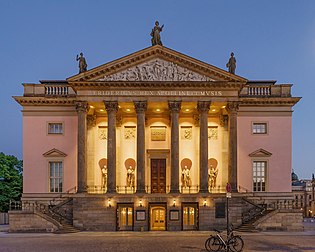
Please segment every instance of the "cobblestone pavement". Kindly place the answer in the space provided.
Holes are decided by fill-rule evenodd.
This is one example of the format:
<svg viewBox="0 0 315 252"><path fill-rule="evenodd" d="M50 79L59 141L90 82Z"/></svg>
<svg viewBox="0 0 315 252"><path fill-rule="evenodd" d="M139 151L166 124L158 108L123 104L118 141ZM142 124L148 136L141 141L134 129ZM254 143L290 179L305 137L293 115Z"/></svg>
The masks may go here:
<svg viewBox="0 0 315 252"><path fill-rule="evenodd" d="M0 252L18 252L22 251L41 252L53 252L57 251L68 252L87 252L91 251L96 252L103 251L118 252L131 251L139 252L158 251L175 252L179 251L184 252L205 252L204 243L207 238L212 232L170 232L167 231L163 232L83 232L71 234L40 234L14 233L0 232ZM315 230L300 232L271 232L249 233L239 233L242 237L245 243L243 252L256 251L266 251L270 252L277 251L300 252L315 251Z"/></svg>

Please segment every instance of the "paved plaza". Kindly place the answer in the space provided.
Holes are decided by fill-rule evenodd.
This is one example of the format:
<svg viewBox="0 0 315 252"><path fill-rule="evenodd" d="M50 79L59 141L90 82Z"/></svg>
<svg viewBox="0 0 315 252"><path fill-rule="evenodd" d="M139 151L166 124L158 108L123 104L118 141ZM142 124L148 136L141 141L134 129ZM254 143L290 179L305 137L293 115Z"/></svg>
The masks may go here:
<svg viewBox="0 0 315 252"><path fill-rule="evenodd" d="M171 252L184 251L195 252L205 252L204 243L211 231L207 232L202 231L194 232L139 232L83 232L71 234L52 234L36 233L32 234L26 233L8 233L3 230L0 233L0 252L17 252L22 251L41 252L39 251L48 252L58 251L67 252L73 252L77 251L82 252L96 251L125 252L123 251L148 252L162 251ZM239 233L245 241L244 252L253 251L290 251L298 252L315 251L315 229L309 228L302 232L270 232L248 233Z"/></svg>

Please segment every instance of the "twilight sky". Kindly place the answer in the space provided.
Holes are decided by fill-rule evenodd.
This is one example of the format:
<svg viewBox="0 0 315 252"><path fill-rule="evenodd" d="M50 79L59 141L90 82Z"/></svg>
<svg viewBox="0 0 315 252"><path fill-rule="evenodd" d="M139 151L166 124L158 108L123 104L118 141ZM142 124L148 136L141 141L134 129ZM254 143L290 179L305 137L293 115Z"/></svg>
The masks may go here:
<svg viewBox="0 0 315 252"><path fill-rule="evenodd" d="M157 1L145 0L117 0L113 1L89 0L56 0L52 1L32 0L0 0L0 25L1 29L0 44L1 59L0 64L0 117L3 121L0 125L0 152L22 158L22 119L21 106L13 100L12 96L23 96L23 83L37 83L41 80L62 80L78 73L78 65L74 57L82 51L86 58L89 69L124 56L150 46L150 32L156 20L165 25L161 35L163 44L167 47L192 57L226 70L225 65L232 51L236 54L237 64L236 74L251 80L277 80L277 83L292 83L292 96L304 98L293 108L293 168L300 178L310 178L315 171L312 157L315 153L315 139L313 127L315 123L314 109L312 101L315 97L315 0L266 0L262 1L244 0L161 0Z"/></svg>

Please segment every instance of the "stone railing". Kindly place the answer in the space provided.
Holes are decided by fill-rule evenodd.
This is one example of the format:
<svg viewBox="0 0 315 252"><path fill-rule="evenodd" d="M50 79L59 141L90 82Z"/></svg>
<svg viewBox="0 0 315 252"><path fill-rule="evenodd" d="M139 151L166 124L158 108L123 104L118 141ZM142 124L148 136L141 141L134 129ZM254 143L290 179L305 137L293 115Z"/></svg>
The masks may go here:
<svg viewBox="0 0 315 252"><path fill-rule="evenodd" d="M61 85L56 86L52 86L48 85L50 86L45 86L45 95L48 96L66 96L68 95L68 91L69 87L67 86L59 86Z"/></svg>
<svg viewBox="0 0 315 252"><path fill-rule="evenodd" d="M243 88L240 93L241 98L242 97L291 97L291 84L283 84L275 85L275 81L272 81L268 82L248 82Z"/></svg>
<svg viewBox="0 0 315 252"><path fill-rule="evenodd" d="M179 190L180 194L194 194L199 193L199 189L200 189L199 185L192 185L190 186L181 186ZM91 185L87 186L87 192L90 194L104 194L107 192L107 188L99 185ZM137 191L136 187L124 186L116 186L116 192L120 194L133 194L137 192ZM216 187L212 187L208 186L208 192L211 193L225 193L226 189L223 187L218 186ZM150 186L145 186L145 189L148 194L152 194L152 187ZM165 186L166 194L170 191L171 187L168 185L169 186Z"/></svg>
<svg viewBox="0 0 315 252"><path fill-rule="evenodd" d="M75 96L76 94L73 89L69 86L67 82L63 81L56 81L54 82L48 82L50 83L43 82L40 84L23 84L24 88L24 96L29 96L33 97L36 96L57 97L64 97Z"/></svg>

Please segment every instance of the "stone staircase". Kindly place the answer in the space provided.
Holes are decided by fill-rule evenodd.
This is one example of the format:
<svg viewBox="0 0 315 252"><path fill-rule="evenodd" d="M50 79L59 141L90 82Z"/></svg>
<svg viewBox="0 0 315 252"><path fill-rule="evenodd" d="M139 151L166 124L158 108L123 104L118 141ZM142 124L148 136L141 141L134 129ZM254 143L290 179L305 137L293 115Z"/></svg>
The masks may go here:
<svg viewBox="0 0 315 252"><path fill-rule="evenodd" d="M50 204L37 203L36 210L40 213L42 217L51 222L59 228L53 233L60 234L71 233L80 232L80 230L74 227L73 228L72 222L73 218L72 203L73 199L71 198L62 199L60 196L58 199L54 199L53 201L50 201Z"/></svg>
<svg viewBox="0 0 315 252"><path fill-rule="evenodd" d="M261 218L265 216L274 211L275 210L267 210L266 206L262 205L255 204L255 203L244 197L245 198L242 198L244 202L252 206L247 212L243 213L242 220L242 225L234 229L237 231L242 232L258 232L257 228L256 230L255 222Z"/></svg>

